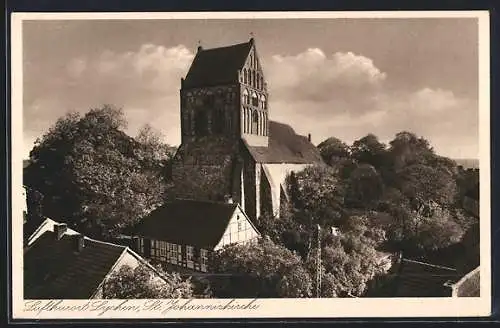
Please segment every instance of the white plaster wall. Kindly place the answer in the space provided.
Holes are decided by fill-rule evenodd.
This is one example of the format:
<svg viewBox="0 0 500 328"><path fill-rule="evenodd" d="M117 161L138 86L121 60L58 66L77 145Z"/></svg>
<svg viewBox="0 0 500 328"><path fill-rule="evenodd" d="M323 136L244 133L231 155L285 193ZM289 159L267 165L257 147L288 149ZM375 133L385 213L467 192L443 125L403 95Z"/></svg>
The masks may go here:
<svg viewBox="0 0 500 328"><path fill-rule="evenodd" d="M37 228L37 230L29 237L27 245L29 246L35 241L44 233L47 231L51 231L54 232L54 226L60 223L48 218ZM79 233L69 228L68 227L64 235L75 235Z"/></svg>
<svg viewBox="0 0 500 328"><path fill-rule="evenodd" d="M286 177L292 172L298 172L313 164L302 164L280 163L266 163L262 165L271 186L272 206L274 215L277 216L279 215L280 205L280 189L282 185L286 188L285 183Z"/></svg>
<svg viewBox="0 0 500 328"><path fill-rule="evenodd" d="M260 235L249 221L245 214L237 207L231 218L229 223L221 239L217 245L214 249L215 250L219 249L226 245L233 243L245 243L255 239ZM238 221L240 221L240 225L238 228Z"/></svg>

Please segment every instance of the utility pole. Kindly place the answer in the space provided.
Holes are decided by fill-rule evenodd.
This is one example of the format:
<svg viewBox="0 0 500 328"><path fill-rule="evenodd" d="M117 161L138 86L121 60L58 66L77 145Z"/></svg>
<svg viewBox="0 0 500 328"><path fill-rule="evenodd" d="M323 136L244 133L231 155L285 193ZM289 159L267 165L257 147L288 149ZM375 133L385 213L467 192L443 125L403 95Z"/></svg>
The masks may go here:
<svg viewBox="0 0 500 328"><path fill-rule="evenodd" d="M321 297L321 237L320 239L321 233L321 229L319 224L317 224L317 243L318 241L317 248L317 252L316 267L317 265L316 272L316 297L319 298Z"/></svg>

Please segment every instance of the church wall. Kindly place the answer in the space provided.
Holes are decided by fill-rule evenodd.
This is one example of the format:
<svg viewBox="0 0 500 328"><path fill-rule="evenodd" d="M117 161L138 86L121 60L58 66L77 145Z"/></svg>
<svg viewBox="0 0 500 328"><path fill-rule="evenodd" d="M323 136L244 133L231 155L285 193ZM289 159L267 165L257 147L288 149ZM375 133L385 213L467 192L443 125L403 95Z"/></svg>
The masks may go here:
<svg viewBox="0 0 500 328"><path fill-rule="evenodd" d="M263 171L265 172L270 188L270 197L272 201L272 209L275 216L279 216L281 197L281 188L282 184L286 189L286 177L292 172L298 172L313 164L278 163L274 164L263 163Z"/></svg>
<svg viewBox="0 0 500 328"><path fill-rule="evenodd" d="M204 138L199 138L195 141L181 145L174 159L172 167L172 175L175 186L175 197L180 198L207 200L223 200L225 195L231 194L233 187L234 161L237 150L236 142L226 138L206 137Z"/></svg>

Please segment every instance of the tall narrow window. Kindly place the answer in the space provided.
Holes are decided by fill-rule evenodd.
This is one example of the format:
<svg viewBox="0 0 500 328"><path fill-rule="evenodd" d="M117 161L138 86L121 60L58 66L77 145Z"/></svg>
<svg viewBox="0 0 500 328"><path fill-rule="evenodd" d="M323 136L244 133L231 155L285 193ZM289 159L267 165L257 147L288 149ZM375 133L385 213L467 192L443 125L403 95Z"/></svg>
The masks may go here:
<svg viewBox="0 0 500 328"><path fill-rule="evenodd" d="M252 129L251 133L254 134L258 134L258 130L259 116L257 111L253 111L252 118Z"/></svg>
<svg viewBox="0 0 500 328"><path fill-rule="evenodd" d="M247 84L248 80L248 74L247 69L244 69L244 83Z"/></svg>
<svg viewBox="0 0 500 328"><path fill-rule="evenodd" d="M252 94L252 105L256 107L259 107L259 99L256 93L254 91Z"/></svg>
<svg viewBox="0 0 500 328"><path fill-rule="evenodd" d="M208 251L204 249L201 249L200 252L200 261L201 271L206 272L207 270L208 255Z"/></svg>
<svg viewBox="0 0 500 328"><path fill-rule="evenodd" d="M194 266L193 258L194 248L191 246L186 246L186 255L187 267L189 268L193 268Z"/></svg>
<svg viewBox="0 0 500 328"><path fill-rule="evenodd" d="M252 82L253 82L252 86L255 87L256 85L256 78L255 71L252 71Z"/></svg>
<svg viewBox="0 0 500 328"><path fill-rule="evenodd" d="M204 136L208 134L208 119L207 114L204 110L200 109L198 109L195 114L195 122L194 120L195 132L196 136Z"/></svg>
<svg viewBox="0 0 500 328"><path fill-rule="evenodd" d="M244 89L243 92L243 103L246 104L249 102L249 94L247 89Z"/></svg>

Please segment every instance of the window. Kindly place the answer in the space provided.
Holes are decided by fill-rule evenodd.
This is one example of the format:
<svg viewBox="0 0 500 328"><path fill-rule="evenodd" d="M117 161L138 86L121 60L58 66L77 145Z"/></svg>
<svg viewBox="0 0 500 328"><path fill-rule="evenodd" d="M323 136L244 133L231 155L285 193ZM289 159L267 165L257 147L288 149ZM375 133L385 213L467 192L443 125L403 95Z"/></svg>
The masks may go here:
<svg viewBox="0 0 500 328"><path fill-rule="evenodd" d="M252 121L251 132L253 134L258 134L258 127L259 119L259 115L257 111L253 111L252 117Z"/></svg>
<svg viewBox="0 0 500 328"><path fill-rule="evenodd" d="M239 216L237 216L237 221L238 231L242 231L243 229L243 228L242 219L241 221Z"/></svg>
<svg viewBox="0 0 500 328"><path fill-rule="evenodd" d="M143 255L144 255L144 240L143 238L139 238L139 242L138 249L140 254Z"/></svg>
<svg viewBox="0 0 500 328"><path fill-rule="evenodd" d="M257 95L254 91L252 94L252 105L258 107L259 105L259 100Z"/></svg>
<svg viewBox="0 0 500 328"><path fill-rule="evenodd" d="M247 90L245 89L244 88L243 95L243 102L244 104L248 104L249 102L249 94Z"/></svg>
<svg viewBox="0 0 500 328"><path fill-rule="evenodd" d="M177 264L177 245L175 244L171 244L169 243L170 254L169 258L169 262L174 263L172 264Z"/></svg>
<svg viewBox="0 0 500 328"><path fill-rule="evenodd" d="M248 73L246 69L244 69L244 83L247 84L248 80Z"/></svg>
<svg viewBox="0 0 500 328"><path fill-rule="evenodd" d="M191 246L186 246L186 255L187 267L192 268L194 267L193 258L194 248Z"/></svg>
<svg viewBox="0 0 500 328"><path fill-rule="evenodd" d="M181 245L177 245L177 249L178 261L181 262L182 260L182 247Z"/></svg>
<svg viewBox="0 0 500 328"><path fill-rule="evenodd" d="M203 136L208 134L208 120L207 115L205 111L201 109L198 109L195 113L195 118L194 122L195 134L198 136Z"/></svg>
<svg viewBox="0 0 500 328"><path fill-rule="evenodd" d="M204 249L201 249L200 252L200 259L201 271L206 272L207 270L208 255L208 251Z"/></svg>

